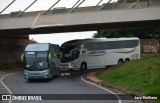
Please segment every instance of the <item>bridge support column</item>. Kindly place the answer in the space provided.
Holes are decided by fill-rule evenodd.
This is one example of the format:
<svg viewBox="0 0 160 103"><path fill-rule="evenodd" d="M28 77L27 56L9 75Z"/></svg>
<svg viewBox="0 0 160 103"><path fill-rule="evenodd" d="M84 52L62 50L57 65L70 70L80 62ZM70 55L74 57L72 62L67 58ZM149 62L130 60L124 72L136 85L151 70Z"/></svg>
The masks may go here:
<svg viewBox="0 0 160 103"><path fill-rule="evenodd" d="M20 38L0 38L0 70L3 69L19 68L22 67L22 64L20 60L21 54L23 53L24 49L25 48L27 44L32 43L36 43L33 41L31 41L27 38L22 38L24 39Z"/></svg>

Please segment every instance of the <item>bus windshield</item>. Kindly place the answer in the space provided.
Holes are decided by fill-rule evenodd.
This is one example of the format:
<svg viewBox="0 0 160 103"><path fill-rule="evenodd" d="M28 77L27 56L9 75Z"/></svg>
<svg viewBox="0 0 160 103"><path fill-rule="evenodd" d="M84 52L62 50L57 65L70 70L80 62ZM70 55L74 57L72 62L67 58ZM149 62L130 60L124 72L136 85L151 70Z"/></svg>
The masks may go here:
<svg viewBox="0 0 160 103"><path fill-rule="evenodd" d="M79 57L80 52L81 48L81 45L79 44L75 44L77 45L72 45L62 46L61 48L61 52L63 52L63 57L61 61L63 62L67 62L72 61Z"/></svg>
<svg viewBox="0 0 160 103"><path fill-rule="evenodd" d="M43 70L44 70L48 68L47 57L47 52L26 52L25 55L26 68L24 68L32 71L33 70L40 70L38 71Z"/></svg>

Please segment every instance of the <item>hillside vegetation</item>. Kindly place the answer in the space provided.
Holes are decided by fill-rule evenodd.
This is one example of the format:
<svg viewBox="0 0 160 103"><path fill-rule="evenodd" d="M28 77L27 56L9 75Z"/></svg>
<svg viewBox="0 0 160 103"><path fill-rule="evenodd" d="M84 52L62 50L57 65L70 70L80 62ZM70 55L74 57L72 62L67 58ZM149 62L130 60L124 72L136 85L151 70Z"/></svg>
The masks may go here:
<svg viewBox="0 0 160 103"><path fill-rule="evenodd" d="M141 60L133 61L111 67L107 70L104 72L98 73L97 76L100 79L109 84L115 85L121 88L122 89L129 91L130 93L134 93L151 94L160 94L160 54L145 54L141 55Z"/></svg>

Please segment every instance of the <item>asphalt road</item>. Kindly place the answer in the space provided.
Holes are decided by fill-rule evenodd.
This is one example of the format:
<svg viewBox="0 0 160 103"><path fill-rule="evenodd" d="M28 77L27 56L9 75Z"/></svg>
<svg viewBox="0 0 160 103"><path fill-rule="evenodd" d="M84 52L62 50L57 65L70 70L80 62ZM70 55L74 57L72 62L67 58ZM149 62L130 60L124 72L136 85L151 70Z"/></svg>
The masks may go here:
<svg viewBox="0 0 160 103"><path fill-rule="evenodd" d="M14 94L62 94L67 97L68 95L66 94L74 94L69 96L73 96L73 99L75 99L76 94L112 94L102 89L87 83L82 80L81 79L81 75L84 74L84 73L80 71L76 71L76 72L69 73L65 76L55 77L51 80L43 81L45 80L36 80L29 82L28 83L25 79L24 81L23 73L22 72L11 75L8 76L3 79L3 81L11 91ZM34 101L12 101L12 103L118 103L118 100L83 100L79 99L81 100L52 100ZM82 97L85 95L81 95ZM94 97L93 99L95 99ZM69 74L71 75L68 75ZM65 94L67 95L64 95Z"/></svg>

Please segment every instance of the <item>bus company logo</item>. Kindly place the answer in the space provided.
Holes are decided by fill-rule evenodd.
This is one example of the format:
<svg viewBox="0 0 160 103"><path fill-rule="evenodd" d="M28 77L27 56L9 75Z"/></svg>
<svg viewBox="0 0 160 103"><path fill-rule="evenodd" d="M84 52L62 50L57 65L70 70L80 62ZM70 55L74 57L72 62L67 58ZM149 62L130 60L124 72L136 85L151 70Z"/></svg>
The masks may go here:
<svg viewBox="0 0 160 103"><path fill-rule="evenodd" d="M98 56L106 54L106 51L104 50L97 50L95 51L91 51L90 50L89 55L95 56Z"/></svg>
<svg viewBox="0 0 160 103"><path fill-rule="evenodd" d="M2 95L2 100L9 100L10 102L11 98L11 95Z"/></svg>

